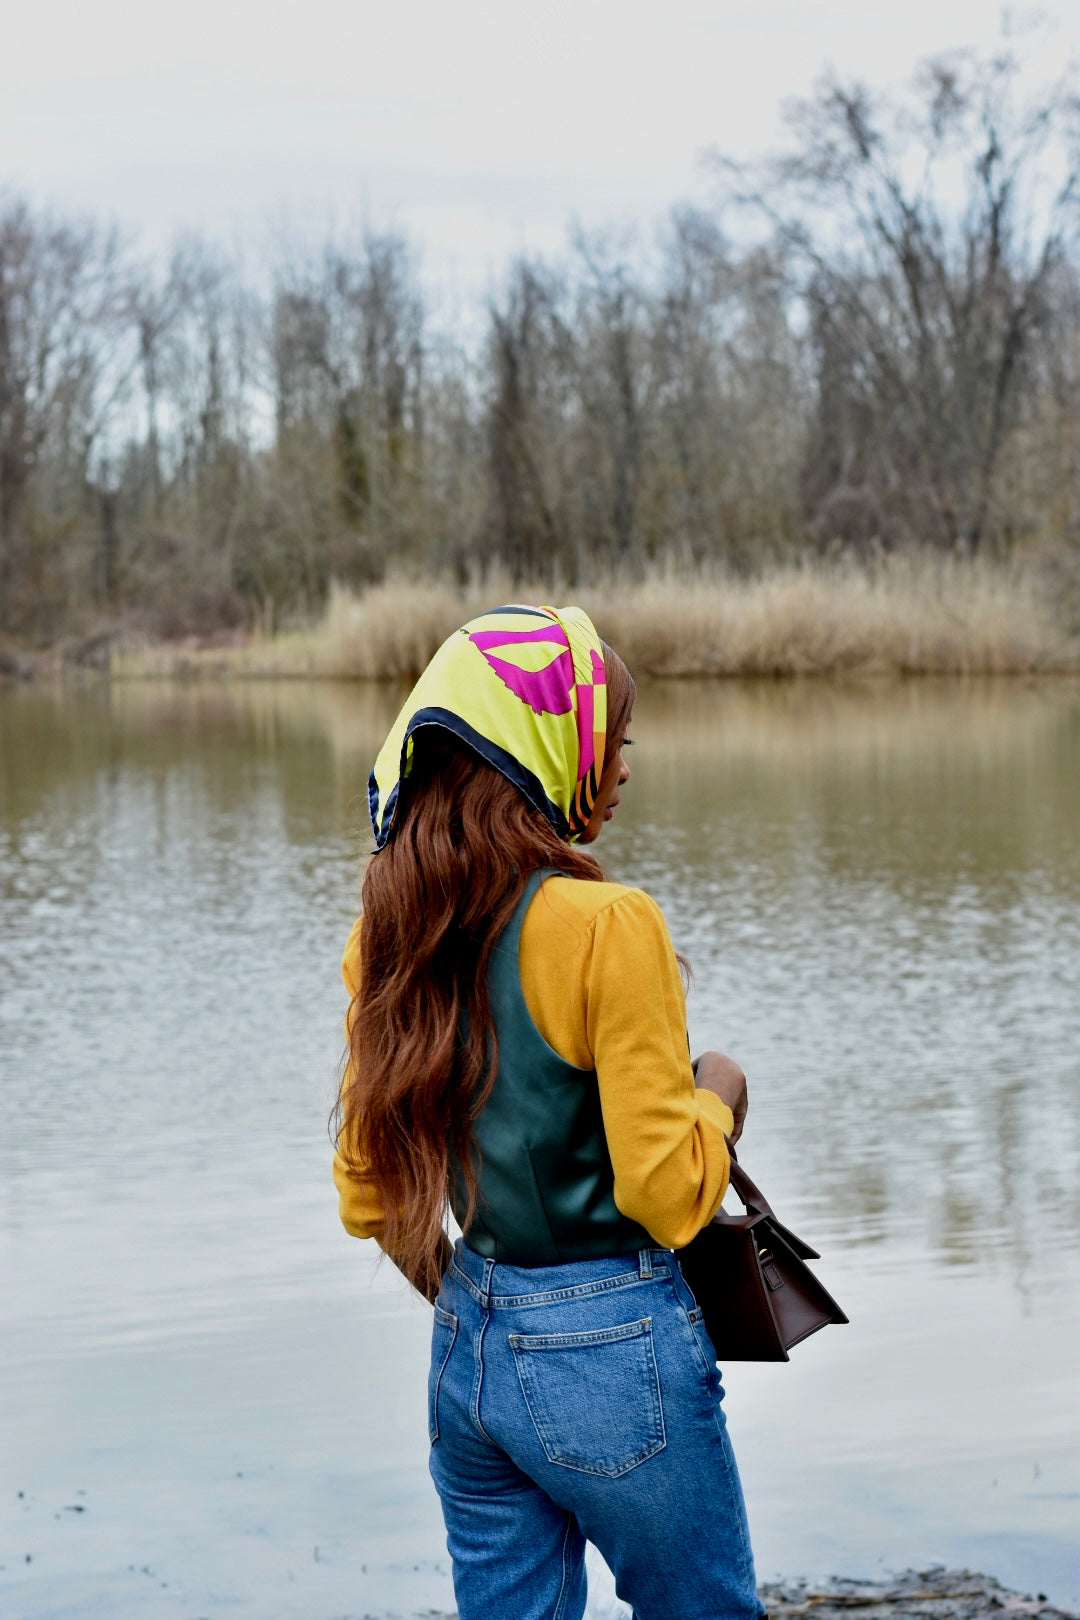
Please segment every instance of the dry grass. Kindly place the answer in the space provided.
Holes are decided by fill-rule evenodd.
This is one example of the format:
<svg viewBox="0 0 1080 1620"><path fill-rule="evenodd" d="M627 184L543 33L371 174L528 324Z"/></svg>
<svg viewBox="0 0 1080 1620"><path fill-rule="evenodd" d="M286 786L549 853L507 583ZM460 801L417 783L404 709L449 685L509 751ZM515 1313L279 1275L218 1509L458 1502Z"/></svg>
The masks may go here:
<svg viewBox="0 0 1080 1620"><path fill-rule="evenodd" d="M335 588L322 621L310 629L225 648L130 647L113 650L112 673L117 676L225 674L235 676L308 676L347 679L412 679L456 626L498 601L579 600L636 674L672 677L837 674L1005 674L1080 669L1080 639L1069 633L1033 574L1016 566L963 562L926 555L883 559L869 571L849 566L810 564L781 568L755 580L656 573L638 584L612 581L572 590L522 587L491 579L462 589L441 583L389 582L357 596Z"/></svg>
<svg viewBox="0 0 1080 1620"><path fill-rule="evenodd" d="M757 580L690 582L657 577L635 591L616 589L594 604L605 634L636 669L657 675L790 675L852 673L940 674L1021 672L1075 666L1078 656L1032 578L1015 569L926 557L891 558L868 572L850 567L804 566L779 569Z"/></svg>

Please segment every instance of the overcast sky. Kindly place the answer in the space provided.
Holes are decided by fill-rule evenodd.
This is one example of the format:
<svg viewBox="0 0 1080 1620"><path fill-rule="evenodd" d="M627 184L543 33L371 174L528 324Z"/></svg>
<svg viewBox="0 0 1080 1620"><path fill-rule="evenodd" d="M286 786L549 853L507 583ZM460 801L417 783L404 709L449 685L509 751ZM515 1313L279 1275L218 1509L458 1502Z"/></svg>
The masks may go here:
<svg viewBox="0 0 1080 1620"><path fill-rule="evenodd" d="M919 57L953 47L994 45L1001 13L985 0L908 0L896 5L842 0L457 0L184 0L9 0L3 27L0 110L0 181L38 202L91 213L134 227L154 246L187 229L254 244L283 227L305 234L361 224L402 230L422 248L426 279L466 291L497 276L515 250L557 250L571 217L591 225L633 220L649 225L677 200L707 198L700 154L712 145L743 156L776 142L782 101L807 90L824 66L883 85L905 77ZM1080 6L1044 8L1043 63L1059 67L1080 48Z"/></svg>

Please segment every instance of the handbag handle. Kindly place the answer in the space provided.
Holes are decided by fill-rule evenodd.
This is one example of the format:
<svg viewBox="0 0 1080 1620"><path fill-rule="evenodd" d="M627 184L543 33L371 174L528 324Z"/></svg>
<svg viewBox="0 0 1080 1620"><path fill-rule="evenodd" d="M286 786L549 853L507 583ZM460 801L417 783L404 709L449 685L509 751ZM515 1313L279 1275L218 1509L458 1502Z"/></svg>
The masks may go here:
<svg viewBox="0 0 1080 1620"><path fill-rule="evenodd" d="M747 1173L738 1162L734 1149L729 1141L730 1171L730 1182L749 1213L757 1215L773 1215L772 1209L767 1200Z"/></svg>

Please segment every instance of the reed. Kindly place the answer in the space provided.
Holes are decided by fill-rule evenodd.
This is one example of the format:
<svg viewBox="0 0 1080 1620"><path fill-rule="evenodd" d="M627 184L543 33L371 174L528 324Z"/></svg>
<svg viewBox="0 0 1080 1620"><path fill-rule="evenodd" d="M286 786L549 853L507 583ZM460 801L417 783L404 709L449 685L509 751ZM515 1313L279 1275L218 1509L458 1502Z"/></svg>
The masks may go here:
<svg viewBox="0 0 1080 1620"><path fill-rule="evenodd" d="M602 635L617 647L636 674L657 677L873 674L1012 674L1080 669L1080 635L1068 626L1034 572L1018 565L908 554L877 559L871 567L821 562L778 567L752 579L657 571L639 581L607 580L570 588L518 585L491 576L463 587L443 582L388 581L359 594L335 586L321 621L311 627L223 648L123 646L114 649L111 669L115 677L215 674L243 676L398 680L414 678L453 629L477 613L502 601L578 601L591 613Z"/></svg>

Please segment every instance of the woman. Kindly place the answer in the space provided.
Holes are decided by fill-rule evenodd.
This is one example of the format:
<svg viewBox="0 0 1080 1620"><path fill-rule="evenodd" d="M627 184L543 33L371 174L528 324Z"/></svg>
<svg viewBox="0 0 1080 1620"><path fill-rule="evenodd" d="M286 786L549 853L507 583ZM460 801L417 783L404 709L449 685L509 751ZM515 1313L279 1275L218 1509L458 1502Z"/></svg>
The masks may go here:
<svg viewBox="0 0 1080 1620"><path fill-rule="evenodd" d="M348 941L343 970L352 999L335 1171L344 1225L357 1236L373 1236L435 1307L429 1392L430 1469L441 1498L461 1620L580 1620L585 1605L584 1540L599 1546L637 1620L756 1620L760 1613L739 1479L726 1431L713 1349L674 1256L715 1213L728 1181L727 1137L738 1139L746 1106L745 1077L730 1059L708 1052L690 1066L680 968L659 909L645 893L608 882L581 845L595 841L631 776L625 757L635 685L580 608L506 607L471 621L440 649L410 696L376 761L368 792L377 848L364 876L364 914ZM448 1204L464 1234L452 1250L444 1228Z"/></svg>

